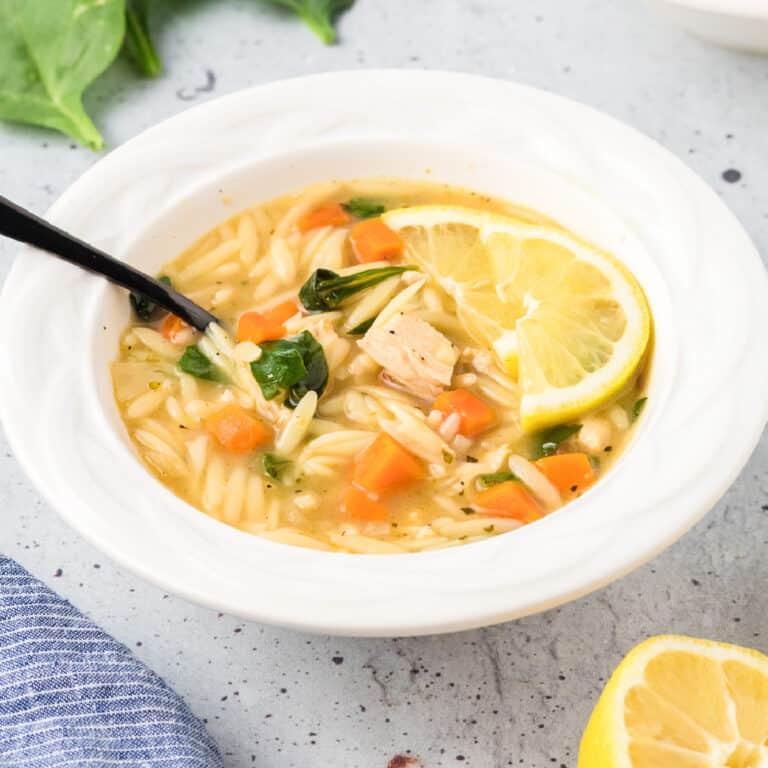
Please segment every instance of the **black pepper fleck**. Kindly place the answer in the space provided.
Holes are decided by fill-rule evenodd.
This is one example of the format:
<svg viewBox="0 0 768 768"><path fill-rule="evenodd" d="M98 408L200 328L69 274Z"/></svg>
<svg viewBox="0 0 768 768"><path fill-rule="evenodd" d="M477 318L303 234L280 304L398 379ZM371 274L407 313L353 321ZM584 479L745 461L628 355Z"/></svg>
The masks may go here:
<svg viewBox="0 0 768 768"><path fill-rule="evenodd" d="M722 173L722 177L726 182L731 183L735 183L741 180L742 176L741 172L736 169L727 169Z"/></svg>

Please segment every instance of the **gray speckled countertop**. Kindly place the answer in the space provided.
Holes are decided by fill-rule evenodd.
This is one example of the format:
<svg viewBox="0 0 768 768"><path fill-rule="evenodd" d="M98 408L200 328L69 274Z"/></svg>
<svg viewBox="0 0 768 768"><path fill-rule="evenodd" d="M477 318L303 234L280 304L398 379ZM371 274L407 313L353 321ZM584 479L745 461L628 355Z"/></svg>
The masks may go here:
<svg viewBox="0 0 768 768"><path fill-rule="evenodd" d="M4 442L0 448L0 547L94 618L170 682L206 721L231 766L383 768L396 753L416 754L427 767L574 766L580 734L606 676L628 649L651 633L678 632L719 638L767 650L768 558L763 557L768 531L768 444L764 441L741 476L718 506L686 537L653 562L598 593L542 615L480 631L418 639L360 640L305 636L220 615L169 596L116 567L64 525L30 485ZM578 99L614 115L657 139L702 175L735 211L763 252L768 248L768 183L764 172L768 148L768 60L717 50L690 39L655 16L638 0L360 0L340 23L341 45L324 49L301 25L267 12L254 0L168 1L160 41L167 74L153 83L134 79L125 64L117 64L88 94L87 102L112 147L195 102L273 79L333 69L401 66L451 69L518 80ZM41 212L98 157L51 132L0 126L0 192ZM0 277L8 271L13 249L0 242Z"/></svg>

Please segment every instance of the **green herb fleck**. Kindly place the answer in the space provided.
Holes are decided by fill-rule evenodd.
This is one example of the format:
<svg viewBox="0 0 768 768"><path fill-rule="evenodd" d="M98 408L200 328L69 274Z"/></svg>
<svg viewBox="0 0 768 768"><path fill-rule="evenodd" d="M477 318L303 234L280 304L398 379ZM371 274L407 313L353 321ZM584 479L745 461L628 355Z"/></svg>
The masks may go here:
<svg viewBox="0 0 768 768"><path fill-rule="evenodd" d="M164 311L158 304L144 295L139 293L131 292L129 298L132 308L139 319L145 322L150 322L159 318L160 314ZM172 288L171 280L166 276L160 276L159 281Z"/></svg>
<svg viewBox="0 0 768 768"><path fill-rule="evenodd" d="M265 453L262 457L262 467L265 475L273 479L278 479L280 472L292 463L290 460L283 458L271 453Z"/></svg>
<svg viewBox="0 0 768 768"><path fill-rule="evenodd" d="M464 514L468 515L475 514L476 510L471 507L462 507L461 510Z"/></svg>
<svg viewBox="0 0 768 768"><path fill-rule="evenodd" d="M225 381L222 373L202 352L196 345L189 345L178 363L178 367L184 372L201 379L212 381L221 382Z"/></svg>
<svg viewBox="0 0 768 768"><path fill-rule="evenodd" d="M475 457L470 455L466 455L465 459L467 463L478 463L479 460Z"/></svg>
<svg viewBox="0 0 768 768"><path fill-rule="evenodd" d="M514 473L507 471L503 471L496 473L479 475L478 480L479 485L483 488L487 488L504 482L513 481L518 481L517 477Z"/></svg>
<svg viewBox="0 0 768 768"><path fill-rule="evenodd" d="M601 461L599 456L589 455L588 459L593 470L597 471L600 467Z"/></svg>
<svg viewBox="0 0 768 768"><path fill-rule="evenodd" d="M294 338L262 343L262 356L251 364L252 374L260 386L264 397L268 400L274 399L280 392L287 390L285 405L294 409L307 392L314 391L319 395L323 392L328 380L328 367L323 348L309 331L305 331Z"/></svg>
<svg viewBox="0 0 768 768"><path fill-rule="evenodd" d="M579 432L582 426L581 424L569 425L558 425L542 431L536 436L536 448L534 452L536 459L553 455L557 450L560 444L572 436Z"/></svg>
<svg viewBox="0 0 768 768"><path fill-rule="evenodd" d="M647 397L642 397L635 402L632 409L632 415L634 421L640 416L644 409L648 399Z"/></svg>
<svg viewBox="0 0 768 768"><path fill-rule="evenodd" d="M490 525L488 526L483 528L483 530L487 533L492 533L495 531L495 527L494 525Z"/></svg>
<svg viewBox="0 0 768 768"><path fill-rule="evenodd" d="M150 390L155 390L159 389L161 385L161 381L150 381L148 387L149 385Z"/></svg>
<svg viewBox="0 0 768 768"><path fill-rule="evenodd" d="M442 452L442 457L445 464L450 464L453 462L454 458L453 454L447 450L443 449Z"/></svg>
<svg viewBox="0 0 768 768"><path fill-rule="evenodd" d="M386 210L385 206L372 200L364 198L354 198L342 204L342 207L353 216L359 219L366 219L381 216Z"/></svg>
<svg viewBox="0 0 768 768"><path fill-rule="evenodd" d="M347 299L357 293L367 289L389 278L417 268L411 265L374 268L343 276L339 275L331 270L321 268L316 270L305 283L299 291L299 298L306 310L313 313L326 312L336 309Z"/></svg>
<svg viewBox="0 0 768 768"><path fill-rule="evenodd" d="M362 322L358 325L348 331L348 335L353 336L361 336L365 334L370 328L376 320L376 315Z"/></svg>

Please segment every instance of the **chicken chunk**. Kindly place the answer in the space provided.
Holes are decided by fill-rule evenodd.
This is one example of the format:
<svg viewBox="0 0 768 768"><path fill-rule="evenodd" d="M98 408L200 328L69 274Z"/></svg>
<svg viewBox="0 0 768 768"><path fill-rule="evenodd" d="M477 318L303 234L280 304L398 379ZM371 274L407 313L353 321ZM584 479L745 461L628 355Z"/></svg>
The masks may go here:
<svg viewBox="0 0 768 768"><path fill-rule="evenodd" d="M433 398L449 386L459 354L457 347L426 321L410 315L399 313L382 325L372 327L357 344L384 369L382 376L386 382L404 389L422 398Z"/></svg>

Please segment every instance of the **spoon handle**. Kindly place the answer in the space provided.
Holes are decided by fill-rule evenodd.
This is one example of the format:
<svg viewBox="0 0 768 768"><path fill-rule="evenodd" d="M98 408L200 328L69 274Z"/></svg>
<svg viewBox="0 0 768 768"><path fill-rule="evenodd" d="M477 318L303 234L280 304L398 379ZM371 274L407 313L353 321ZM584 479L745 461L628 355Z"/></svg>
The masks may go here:
<svg viewBox="0 0 768 768"><path fill-rule="evenodd" d="M214 316L172 288L123 262L117 260L45 221L29 211L0 196L0 234L46 251L68 262L105 277L110 281L136 293L142 294L200 331L204 331L211 322L218 322Z"/></svg>

